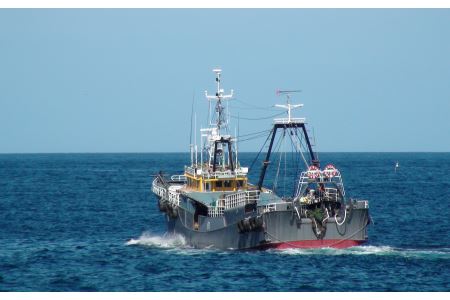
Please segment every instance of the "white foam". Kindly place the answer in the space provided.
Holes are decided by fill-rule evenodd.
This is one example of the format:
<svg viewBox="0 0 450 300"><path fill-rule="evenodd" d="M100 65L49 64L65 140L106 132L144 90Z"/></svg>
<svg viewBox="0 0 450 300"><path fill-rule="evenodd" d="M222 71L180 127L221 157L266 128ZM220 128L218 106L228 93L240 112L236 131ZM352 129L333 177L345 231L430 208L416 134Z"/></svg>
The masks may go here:
<svg viewBox="0 0 450 300"><path fill-rule="evenodd" d="M349 251L354 251L354 254L363 255L367 254L376 255L393 255L405 257L420 258L429 259L438 258L442 258L446 259L450 258L450 252L446 251L446 249L430 249L426 250L422 249L398 248L394 248L389 246L360 246L358 247L349 248Z"/></svg>
<svg viewBox="0 0 450 300"><path fill-rule="evenodd" d="M447 248L427 250L419 249L412 249L396 248L389 246L374 246L369 245L365 246L357 246L344 249L326 248L304 249L293 248L280 250L272 250L276 253L290 255L358 255L397 256L428 259L450 259L450 253Z"/></svg>
<svg viewBox="0 0 450 300"><path fill-rule="evenodd" d="M351 252L352 254L361 255L387 255L391 254L395 252L394 248L393 248L389 246L356 246L346 249L341 249L342 251L347 252Z"/></svg>
<svg viewBox="0 0 450 300"><path fill-rule="evenodd" d="M186 246L186 242L183 236L177 234L173 234L155 235L149 232L145 232L137 239L132 239L127 242L126 241L126 245L141 245L150 247L163 248L181 248Z"/></svg>
<svg viewBox="0 0 450 300"><path fill-rule="evenodd" d="M433 259L450 259L450 248L426 249L419 249L397 248L389 246L380 246L366 245L364 246L357 246L343 249L329 248L314 248L306 249L302 248L274 249L269 250L266 252L282 255L325 255L329 256L342 255L358 255L397 256L410 258ZM205 252L218 251L208 247L201 249L194 249L188 246L184 237L178 234L169 234L159 235L148 232L144 232L139 238L127 240L126 245L137 245L173 250L176 254L187 255L199 255Z"/></svg>

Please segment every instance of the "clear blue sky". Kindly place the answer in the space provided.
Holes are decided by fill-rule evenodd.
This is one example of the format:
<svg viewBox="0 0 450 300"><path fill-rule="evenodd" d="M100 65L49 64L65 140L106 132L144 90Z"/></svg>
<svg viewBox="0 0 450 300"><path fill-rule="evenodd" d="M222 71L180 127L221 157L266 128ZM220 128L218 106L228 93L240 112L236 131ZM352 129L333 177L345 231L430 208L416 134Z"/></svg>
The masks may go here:
<svg viewBox="0 0 450 300"><path fill-rule="evenodd" d="M293 100L306 106L297 112L297 116L305 116L315 131L318 151L450 151L450 10L362 10L358 9L286 10L158 10L152 9L102 10L13 10L1 9L0 14L0 153L31 152L133 152L188 151L190 110L193 93L199 122L205 123L207 108L203 90L214 90L213 67L220 66L223 70L223 83L226 90L233 88L237 99L259 106L267 107L285 100L274 95L277 89L302 89ZM271 128L270 120L240 121L240 134ZM243 117L258 117L270 115L269 111L240 109L232 112ZM263 140L242 144L241 150L258 151ZM235 101L235 106L246 107Z"/></svg>

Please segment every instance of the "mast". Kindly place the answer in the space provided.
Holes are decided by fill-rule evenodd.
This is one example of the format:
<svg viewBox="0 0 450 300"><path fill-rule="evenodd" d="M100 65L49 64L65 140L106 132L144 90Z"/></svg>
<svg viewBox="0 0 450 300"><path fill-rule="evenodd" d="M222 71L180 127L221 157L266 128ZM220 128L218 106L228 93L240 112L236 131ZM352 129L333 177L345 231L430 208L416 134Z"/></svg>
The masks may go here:
<svg viewBox="0 0 450 300"><path fill-rule="evenodd" d="M214 120L210 114L210 125L215 125L217 129L219 134L222 128L228 126L228 119L226 115L225 108L222 102L231 99L233 96L233 90L231 90L231 93L227 95L224 94L224 89L221 89L221 74L222 70L218 68L212 70L216 73L216 79L217 89L215 95L208 95L208 91L205 91L205 95L210 104L210 113L211 111L211 106L213 101L216 101L215 108L215 116Z"/></svg>
<svg viewBox="0 0 450 300"><path fill-rule="evenodd" d="M248 180L247 176L248 172L248 168L240 166L237 155L237 148L233 145L238 139L231 135L229 126L228 101L232 99L233 95L233 89L229 94L225 94L224 90L221 85L221 69L217 68L212 71L215 73L216 89L215 93L210 95L205 90L205 95L208 102L209 110L207 124L207 128L200 128L199 140L200 144L200 158L198 158L197 147L197 135L194 136L195 144L192 149L194 153L195 157L191 166L185 166L185 175L188 179L187 186L191 189L202 192L205 191L235 191L247 187ZM196 132L197 126L197 117L194 112L194 126Z"/></svg>
<svg viewBox="0 0 450 300"><path fill-rule="evenodd" d="M230 135L226 135L226 131L228 131L228 118L224 102L231 99L233 96L233 89L230 94L225 94L224 90L221 86L221 76L222 70L218 68L212 70L216 75L216 91L214 95L208 95L208 91L205 91L205 95L209 103L209 125L214 127L201 130L208 133L206 136L209 143L209 149L210 163L212 166L213 171L215 173L217 164L224 166L223 165L226 161L223 155L226 149L228 153L228 162L231 170L234 170L233 158L231 145L232 140ZM214 104L214 113L212 113L212 107ZM223 146L227 144L227 149Z"/></svg>
<svg viewBox="0 0 450 300"><path fill-rule="evenodd" d="M257 186L258 190L261 190L267 168L270 163L270 157L277 130L279 129L296 128L302 128L303 133L307 144L311 159L311 163L314 165L319 166L319 162L313 150L306 129L305 124L306 118L292 118L291 110L296 108L303 107L303 104L290 104L290 93L299 91L278 91L277 94L287 94L287 104L277 104L274 106L286 109L288 116L287 118L275 118L273 128L271 132L271 138L267 154L262 167L259 179Z"/></svg>

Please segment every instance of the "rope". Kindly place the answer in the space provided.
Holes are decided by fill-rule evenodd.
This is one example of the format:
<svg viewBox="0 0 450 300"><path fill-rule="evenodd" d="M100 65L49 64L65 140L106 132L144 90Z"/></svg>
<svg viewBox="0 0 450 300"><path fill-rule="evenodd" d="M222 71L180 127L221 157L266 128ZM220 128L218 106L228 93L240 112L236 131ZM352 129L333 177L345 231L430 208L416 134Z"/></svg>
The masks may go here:
<svg viewBox="0 0 450 300"><path fill-rule="evenodd" d="M335 216L335 220L337 225L340 226L344 224L346 219L347 211L346 213L347 209L345 207L344 210L344 218L342 222L340 224L337 220L336 214Z"/></svg>

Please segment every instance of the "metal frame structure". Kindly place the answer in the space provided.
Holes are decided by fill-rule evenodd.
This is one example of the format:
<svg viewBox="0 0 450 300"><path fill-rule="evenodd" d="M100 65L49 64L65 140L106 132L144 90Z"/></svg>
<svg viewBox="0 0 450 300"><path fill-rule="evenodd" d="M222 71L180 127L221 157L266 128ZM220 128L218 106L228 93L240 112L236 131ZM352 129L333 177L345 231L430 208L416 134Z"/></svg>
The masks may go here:
<svg viewBox="0 0 450 300"><path fill-rule="evenodd" d="M303 106L303 104L290 104L288 95L288 100L286 105L282 105L278 104L274 106L287 109L288 118L280 118L274 119L274 123L273 128L271 131L271 137L269 146L262 168L257 186L258 190L261 190L268 165L270 164L270 157L272 149L276 134L278 129L297 128L301 128L306 141L311 160L311 164L319 167L320 164L318 159L312 148L312 147L305 125L305 118L291 118L291 110Z"/></svg>

